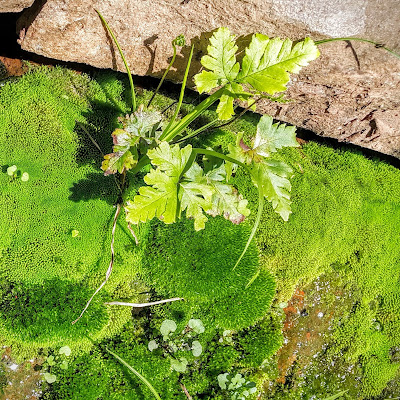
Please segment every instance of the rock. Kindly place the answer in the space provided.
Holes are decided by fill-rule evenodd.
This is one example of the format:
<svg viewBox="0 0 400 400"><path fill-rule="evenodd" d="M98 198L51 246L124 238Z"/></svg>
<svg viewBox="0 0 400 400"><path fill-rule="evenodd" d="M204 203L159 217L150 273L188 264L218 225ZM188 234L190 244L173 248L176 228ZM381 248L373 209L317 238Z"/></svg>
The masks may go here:
<svg viewBox="0 0 400 400"><path fill-rule="evenodd" d="M101 68L112 68L124 71L122 60L94 9L98 8L116 34L133 73L160 77L167 66L172 52L171 41L182 32L196 48L191 70L192 75L200 71L200 57L205 53L211 31L221 26L228 26L244 44L251 33L260 32L273 36L289 37L293 40L300 39L308 35L315 39L324 38L328 35L341 36L358 35L381 41L395 49L400 49L399 31L400 23L400 9L396 6L397 0L389 0L382 6L378 0L331 0L327 3L323 0L162 0L121 0L117 2L102 2L95 0L41 0L18 21L22 49L52 58L89 64ZM336 138L400 157L400 60L384 51L364 43L354 42L349 46L344 41L320 45L322 56L293 79L287 96L294 101L285 105L265 103L260 104L258 110L269 113L276 118L313 131L321 135ZM177 81L181 80L190 47L185 45L178 56L175 67L168 77ZM391 14L391 23L387 24L387 11Z"/></svg>
<svg viewBox="0 0 400 400"><path fill-rule="evenodd" d="M3 0L0 4L0 13L16 13L20 12L24 9L29 7L33 4L34 0Z"/></svg>

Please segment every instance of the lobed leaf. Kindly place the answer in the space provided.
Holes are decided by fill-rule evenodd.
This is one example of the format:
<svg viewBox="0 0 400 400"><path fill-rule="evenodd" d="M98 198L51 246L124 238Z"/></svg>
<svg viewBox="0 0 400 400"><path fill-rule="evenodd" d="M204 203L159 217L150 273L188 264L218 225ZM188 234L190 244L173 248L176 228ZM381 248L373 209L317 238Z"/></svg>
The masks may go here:
<svg viewBox="0 0 400 400"><path fill-rule="evenodd" d="M207 92L217 87L225 84L234 80L238 74L240 66L236 61L236 52L238 48L235 43L234 36L230 34L229 29L223 27L214 32L210 40L210 44L207 49L208 51L208 55L203 56L201 60L202 65L210 71L203 71L195 76L195 83L200 93Z"/></svg>
<svg viewBox="0 0 400 400"><path fill-rule="evenodd" d="M251 168L252 178L254 183L257 187L261 187L263 194L267 200L271 202L274 209L285 221L287 221L291 212L290 203L291 205L290 196L291 185L288 178L292 175L292 169L287 164L279 160L267 160L262 163L254 163Z"/></svg>
<svg viewBox="0 0 400 400"><path fill-rule="evenodd" d="M119 119L123 126L123 129L119 128L115 130L112 134L114 146L113 147L113 152L104 156L104 160L101 167L105 175L114 174L117 172L122 173L127 170L131 169L137 165L139 157L138 146L142 140L145 144L150 144L158 139L160 132L156 132L161 122L161 114L156 111L145 111L141 108L132 114Z"/></svg>
<svg viewBox="0 0 400 400"><path fill-rule="evenodd" d="M246 83L252 86L256 91L268 93L272 95L286 90L286 85L289 81L290 76L289 73L298 73L302 67L308 65L309 62L315 59L319 56L318 48L309 37L304 40L293 45L292 41L288 39L283 40L279 38L270 39L266 36L262 34L254 34L248 48L246 49L242 64L242 68L238 76L237 82Z"/></svg>
<svg viewBox="0 0 400 400"><path fill-rule="evenodd" d="M293 126L288 126L285 124L273 123L273 118L265 115L266 116L262 116L257 126L257 131L253 145L253 151L257 154L264 157L269 157L271 153L276 151L284 147L298 147L299 145L296 139L296 128Z"/></svg>

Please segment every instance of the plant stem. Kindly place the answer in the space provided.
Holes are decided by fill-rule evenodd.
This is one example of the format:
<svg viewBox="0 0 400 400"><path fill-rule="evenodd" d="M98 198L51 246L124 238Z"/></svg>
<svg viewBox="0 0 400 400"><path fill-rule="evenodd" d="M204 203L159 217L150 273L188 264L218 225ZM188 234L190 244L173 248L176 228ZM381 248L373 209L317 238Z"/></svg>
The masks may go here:
<svg viewBox="0 0 400 400"><path fill-rule="evenodd" d="M259 197L258 210L255 222L247 242L243 251L232 270L233 270L237 267L247 250L258 228L262 215L264 203L264 195L261 187L260 186L258 187ZM246 288L251 285L251 284L255 279L258 275L252 280L251 279L246 287Z"/></svg>
<svg viewBox="0 0 400 400"><path fill-rule="evenodd" d="M372 44L377 48L382 48L393 55L398 58L400 58L400 54L399 54L388 48L383 44L382 44L366 39L354 37L347 37L343 38L333 38L325 39L313 42L317 45L331 42L336 41L358 41L367 43Z"/></svg>
<svg viewBox="0 0 400 400"><path fill-rule="evenodd" d="M112 355L132 372L148 387L153 394L154 396L157 400L161 400L161 397L160 397L155 389L148 380L137 371L118 355L107 348L106 347L106 351Z"/></svg>
<svg viewBox="0 0 400 400"><path fill-rule="evenodd" d="M220 98L224 91L224 86L215 92L204 100L197 106L196 106L194 110L188 114L183 118L173 127L168 130L169 131L164 130L163 134L161 135L160 140L170 141L179 134L198 117L216 101Z"/></svg>
<svg viewBox="0 0 400 400"><path fill-rule="evenodd" d="M101 290L108 280L112 272L115 254L114 253L114 240L116 225L121 208L121 204L118 204L117 207L114 217L112 230L111 249L111 258L109 266L106 273L106 278L96 290L87 303L85 307L78 318L74 321L73 320L72 324L75 324L83 315L89 306L91 302L97 293Z"/></svg>
<svg viewBox="0 0 400 400"><path fill-rule="evenodd" d="M193 399L191 395L189 393L186 387L180 382L179 383L180 385L182 390L188 399L191 400Z"/></svg>
<svg viewBox="0 0 400 400"><path fill-rule="evenodd" d="M168 67L164 73L157 87L149 101L147 105L147 108L149 108L152 102L159 90L162 85L162 84L166 77L174 62L176 57L177 49L176 51L176 46L174 42L172 42L173 50L173 54L172 59Z"/></svg>
<svg viewBox="0 0 400 400"><path fill-rule="evenodd" d="M178 102L178 104L174 114L169 123L165 129L162 136L172 127L178 115L183 101L184 93L186 86L186 84L190 67L191 61L193 54L194 49L194 45L192 45L191 50L189 57L189 58L185 72L184 77L181 88L180 95Z"/></svg>
<svg viewBox="0 0 400 400"><path fill-rule="evenodd" d="M139 308L151 306L161 304L177 301L184 300L183 298L170 298L172 299L167 299L153 302L145 303L137 303L117 302L119 301L113 302L107 302L103 304L110 305L117 305L128 306L136 308Z"/></svg>
<svg viewBox="0 0 400 400"><path fill-rule="evenodd" d="M135 90L132 77L131 72L128 65L122 50L116 37L106 21L100 12L96 9L95 9L111 36L119 51L121 57L124 63L128 76L130 84L131 91L132 107L132 112L136 111L136 101Z"/></svg>

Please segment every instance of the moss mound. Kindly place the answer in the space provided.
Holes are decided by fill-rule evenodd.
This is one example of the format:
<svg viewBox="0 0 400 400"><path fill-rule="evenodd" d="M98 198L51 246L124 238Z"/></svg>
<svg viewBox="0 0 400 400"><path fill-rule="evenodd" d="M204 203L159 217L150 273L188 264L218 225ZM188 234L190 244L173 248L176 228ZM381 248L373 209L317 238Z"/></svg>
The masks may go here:
<svg viewBox="0 0 400 400"><path fill-rule="evenodd" d="M114 180L104 177L98 167L101 162L101 155L77 122L83 123L99 143L103 142L102 130L109 132L116 123L116 118L125 107L121 97L122 85L115 76L105 75L99 82L91 81L88 77L60 68L40 68L32 71L15 82L7 83L0 90L0 164L2 168L0 175L0 232L5 239L0 243L0 274L5 288L0 310L4 318L0 331L6 343L17 342L26 347L60 345L67 341L77 346L83 343L90 344L81 334L88 329L93 329L94 336L109 334L119 329L130 318L128 310L108 312L105 306L95 302L86 318L73 328L70 323L77 318L86 302L103 279L109 262L110 227L115 210L113 206L119 195ZM124 282L133 280L134 267L139 258L133 250L134 242L122 218L116 230L116 254L115 271L103 294L105 298L115 296ZM9 176L6 169L14 164L18 167L15 176ZM20 180L23 172L29 173L29 181ZM134 295L134 290L128 291L127 297ZM91 125L96 122L96 131ZM31 311L34 315L24 315ZM12 293L18 293L14 299Z"/></svg>

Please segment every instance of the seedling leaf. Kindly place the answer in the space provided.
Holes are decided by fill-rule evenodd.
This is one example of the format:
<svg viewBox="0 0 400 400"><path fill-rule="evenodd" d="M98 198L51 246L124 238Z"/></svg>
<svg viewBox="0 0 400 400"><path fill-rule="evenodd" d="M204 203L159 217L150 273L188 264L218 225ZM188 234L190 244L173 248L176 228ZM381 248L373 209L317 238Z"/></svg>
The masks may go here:
<svg viewBox="0 0 400 400"><path fill-rule="evenodd" d="M69 346L64 346L59 349L59 353L60 355L65 354L65 356L69 357L71 354L71 350Z"/></svg>
<svg viewBox="0 0 400 400"><path fill-rule="evenodd" d="M47 372L43 374L44 378L46 381L46 382L50 384L55 382L57 378L56 375L55 375Z"/></svg>
<svg viewBox="0 0 400 400"><path fill-rule="evenodd" d="M202 353L202 346L200 342L198 341L193 341L192 346L192 353L194 357L199 357Z"/></svg>
<svg viewBox="0 0 400 400"><path fill-rule="evenodd" d="M172 369L173 369L178 372L183 373L186 371L188 363L187 359L183 357L182 356L179 360L177 359L171 358L170 360Z"/></svg>
<svg viewBox="0 0 400 400"><path fill-rule="evenodd" d="M160 328L160 332L164 338L165 341L167 337L168 339L169 334L175 332L177 328L177 327L176 323L172 320L168 320L168 319L163 321Z"/></svg>
<svg viewBox="0 0 400 400"><path fill-rule="evenodd" d="M205 330L205 328L201 320L199 319L190 319L188 323L188 327L192 329L196 334L200 334L204 332Z"/></svg>

